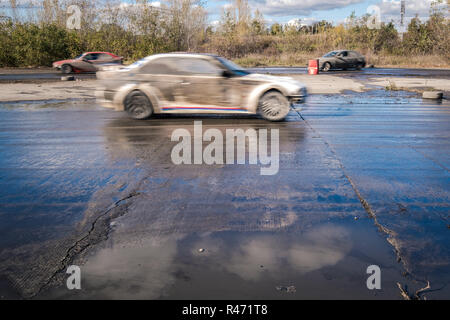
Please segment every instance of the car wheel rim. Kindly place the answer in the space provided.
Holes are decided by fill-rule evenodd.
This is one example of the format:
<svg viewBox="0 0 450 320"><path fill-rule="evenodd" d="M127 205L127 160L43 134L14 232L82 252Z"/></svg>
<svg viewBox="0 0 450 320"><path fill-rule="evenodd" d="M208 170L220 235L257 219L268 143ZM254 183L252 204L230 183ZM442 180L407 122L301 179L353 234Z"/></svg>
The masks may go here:
<svg viewBox="0 0 450 320"><path fill-rule="evenodd" d="M278 116L280 113L281 109L280 107L282 103L281 102L277 97L271 97L270 99L263 101L262 106L261 105L262 110L267 116L274 117Z"/></svg>
<svg viewBox="0 0 450 320"><path fill-rule="evenodd" d="M144 100L142 97L136 97L131 101L129 109L134 116L139 116L143 115L146 111L147 110L145 101Z"/></svg>

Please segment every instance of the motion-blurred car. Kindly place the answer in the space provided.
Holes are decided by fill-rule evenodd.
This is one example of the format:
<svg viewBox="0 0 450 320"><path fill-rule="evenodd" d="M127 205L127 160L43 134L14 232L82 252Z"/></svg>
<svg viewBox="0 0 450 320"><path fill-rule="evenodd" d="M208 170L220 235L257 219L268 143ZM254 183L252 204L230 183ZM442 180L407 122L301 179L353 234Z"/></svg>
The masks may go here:
<svg viewBox="0 0 450 320"><path fill-rule="evenodd" d="M322 71L327 72L333 69L347 69L354 68L360 70L366 66L366 60L364 56L359 53L355 51L345 50L340 50L336 51L332 51L319 58L319 69Z"/></svg>
<svg viewBox="0 0 450 320"><path fill-rule="evenodd" d="M86 52L77 57L73 59L58 61L53 63L53 67L58 69L62 71L62 73L67 74L74 72L76 73L89 72L95 72L99 70L101 66L123 64L123 58L108 52Z"/></svg>
<svg viewBox="0 0 450 320"><path fill-rule="evenodd" d="M264 118L271 121L282 121L290 111L291 104L304 102L308 92L303 84L291 78L265 75L251 73L230 61L218 56L206 54L195 54L174 53L149 56L129 66L106 71L97 72L97 77L101 82L101 87L97 91L97 97L102 105L121 111L126 111L133 119L148 119L152 114L183 113L259 114Z"/></svg>

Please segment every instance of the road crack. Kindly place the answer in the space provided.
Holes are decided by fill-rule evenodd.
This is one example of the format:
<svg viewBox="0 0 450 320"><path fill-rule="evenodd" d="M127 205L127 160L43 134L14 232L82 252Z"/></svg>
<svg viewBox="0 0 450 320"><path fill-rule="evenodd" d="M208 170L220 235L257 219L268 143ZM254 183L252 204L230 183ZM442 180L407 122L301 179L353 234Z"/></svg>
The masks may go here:
<svg viewBox="0 0 450 320"><path fill-rule="evenodd" d="M418 279L413 276L407 263L402 257L400 251L400 246L397 241L396 236L397 236L396 232L385 227L378 221L376 213L372 208L367 200L363 197L356 184L347 172L345 167L339 157L337 153L328 141L320 135L300 113L299 111L295 110L298 115L314 133L318 137L323 141L338 163L345 177L350 184L358 199L369 216L374 222L375 226L382 232L388 236L386 240L393 248L397 258L397 262L402 264L405 271L405 275L408 275L417 282L428 283L425 287L416 291L414 294L408 294L406 286L404 290L400 283L396 283L399 287L401 296L406 300L416 299L420 300L422 295L431 288L430 284L428 280Z"/></svg>
<svg viewBox="0 0 450 320"><path fill-rule="evenodd" d="M46 282L37 290L35 294L31 295L32 298L38 295L47 288L48 288L61 272L65 271L73 260L87 249L103 240L107 240L108 236L109 221L123 215L127 212L127 207L115 214L114 215L113 211L127 205L127 201L141 194L137 192L132 192L125 197L115 202L99 215L98 215L92 223L90 228L84 236L78 240L69 248L68 248L64 257L60 262L57 270L53 272ZM110 214L112 213L108 219L102 219ZM101 223L103 224L99 227L97 226Z"/></svg>

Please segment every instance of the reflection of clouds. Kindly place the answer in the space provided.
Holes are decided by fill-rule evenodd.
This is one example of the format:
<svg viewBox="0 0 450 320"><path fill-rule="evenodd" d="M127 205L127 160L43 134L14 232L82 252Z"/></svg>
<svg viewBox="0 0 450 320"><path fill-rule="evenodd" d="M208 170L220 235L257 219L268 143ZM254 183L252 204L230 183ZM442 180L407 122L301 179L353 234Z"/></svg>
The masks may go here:
<svg viewBox="0 0 450 320"><path fill-rule="evenodd" d="M240 276L246 280L258 280L265 272L278 273L289 267L300 273L307 273L328 266L334 265L342 259L347 254L351 247L351 243L347 233L342 227L336 227L324 226L307 232L294 243L291 238L282 239L278 238L274 235L266 235L256 236L251 239L246 241L236 253L232 254L230 261L224 265L225 269ZM264 268L257 268L262 265Z"/></svg>
<svg viewBox="0 0 450 320"><path fill-rule="evenodd" d="M177 239L173 238L168 240L156 241L145 241L138 244L133 243L129 245L120 244L111 248L103 248L82 267L83 283L86 283L86 287L82 287L89 296L113 299L125 298L128 299L153 299L158 298L165 287L175 281L173 274L175 265L174 260L177 250Z"/></svg>
<svg viewBox="0 0 450 320"><path fill-rule="evenodd" d="M326 226L311 231L305 234L305 243L301 244L294 244L289 251L289 257L290 261L294 267L305 273L319 269L325 266L329 266L334 265L342 259L347 254L351 247L351 243L347 233L342 227L332 227Z"/></svg>
<svg viewBox="0 0 450 320"><path fill-rule="evenodd" d="M193 266L187 267L182 261L178 260L180 256L189 257L196 261L193 273L194 277L205 270L216 270L218 278L223 271L237 275L245 281L264 281L264 277L282 278L287 274L304 274L328 266L334 265L344 258L351 248L351 244L347 231L341 227L328 225L312 229L305 233L294 236L292 234L252 232L248 233L231 233L232 237L228 238L229 233L220 232L196 234L192 242L183 235L174 234L165 238L156 237L159 240L144 240L139 237L125 242L119 241L110 248L101 249L82 266L82 290L88 295L83 298L134 299L154 299L163 296L165 291L176 285L177 280L176 275L180 272L185 272ZM205 252L198 252L199 248L205 248ZM184 241L189 241L186 248Z"/></svg>
<svg viewBox="0 0 450 320"><path fill-rule="evenodd" d="M282 252L277 252L280 247L280 243L271 237L269 236L258 236L244 244L236 253L232 254L230 261L223 266L230 272L241 276L243 279L256 281L262 276L265 269L269 270L279 270L281 261L280 260L284 258ZM257 267L261 265L264 266L264 269Z"/></svg>

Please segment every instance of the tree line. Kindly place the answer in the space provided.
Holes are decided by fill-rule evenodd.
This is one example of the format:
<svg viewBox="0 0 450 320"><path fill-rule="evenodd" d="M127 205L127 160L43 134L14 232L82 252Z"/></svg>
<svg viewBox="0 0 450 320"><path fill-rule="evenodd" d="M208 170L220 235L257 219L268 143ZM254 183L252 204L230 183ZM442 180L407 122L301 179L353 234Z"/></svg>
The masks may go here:
<svg viewBox="0 0 450 320"><path fill-rule="evenodd" d="M356 17L353 13L346 22L335 26L324 20L308 26L298 23L282 25L276 23L269 26L260 12L251 10L246 0L234 0L233 5L224 8L220 20L213 24L209 23L206 9L202 0L169 0L159 3L142 0L135 0L131 3L124 3L119 0L106 1L74 0L36 0L22 1L19 6L16 0L10 0L10 6L0 8L0 67L36 66L50 66L53 61L73 57L85 51L108 51L122 56L130 62L155 53L180 51L217 53L231 59L235 59L246 65L271 64L304 64L308 58L336 49L358 50L374 59L379 56L404 57L433 55L448 64L450 57L450 25L447 17L449 0L445 9L441 0L436 0L430 8L430 18L423 22L417 17L410 21L404 34L400 34L393 22L381 23L379 28L369 28L367 22L370 16ZM81 10L78 28L68 28L67 21L74 18L69 7L75 5Z"/></svg>

